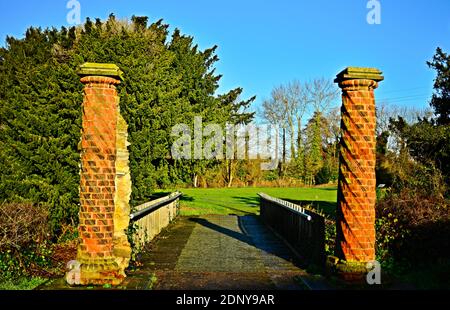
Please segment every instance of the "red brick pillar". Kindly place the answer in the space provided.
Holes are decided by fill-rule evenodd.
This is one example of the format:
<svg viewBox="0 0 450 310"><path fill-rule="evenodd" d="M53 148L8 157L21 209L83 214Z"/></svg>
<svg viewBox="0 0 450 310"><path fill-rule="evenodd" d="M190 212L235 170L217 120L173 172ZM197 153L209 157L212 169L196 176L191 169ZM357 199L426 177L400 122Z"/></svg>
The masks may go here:
<svg viewBox="0 0 450 310"><path fill-rule="evenodd" d="M116 85L120 84L121 72L117 66L109 64L95 64L87 63L82 65L80 70L81 82L85 85L82 120L80 202L79 225L79 233L80 241L77 254L77 268L68 273L66 278L69 283L85 285L92 284L100 285L107 284L119 284L125 276L123 270L118 266L113 253L114 215L115 209L115 188L116 168L115 164L117 151L116 142L118 106L119 101L116 89Z"/></svg>
<svg viewBox="0 0 450 310"><path fill-rule="evenodd" d="M376 137L375 133L376 121L374 91L383 77L378 69L349 67L337 75L336 82L342 90L341 131L339 180L338 191L337 223L336 256L342 260L349 262L365 263L375 259L375 213L376 191L375 165L376 161Z"/></svg>

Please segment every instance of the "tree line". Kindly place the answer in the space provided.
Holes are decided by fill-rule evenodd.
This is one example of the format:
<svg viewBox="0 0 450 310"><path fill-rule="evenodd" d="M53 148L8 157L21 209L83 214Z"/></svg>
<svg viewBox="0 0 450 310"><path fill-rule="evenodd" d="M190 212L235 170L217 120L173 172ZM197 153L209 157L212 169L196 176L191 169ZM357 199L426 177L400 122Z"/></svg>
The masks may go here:
<svg viewBox="0 0 450 310"><path fill-rule="evenodd" d="M339 91L336 85L330 80L322 78L303 83L297 80L274 87L269 98L263 101L260 114L265 121L280 128L281 151L280 162L277 173L279 177L292 177L301 180L303 184L309 185L329 183L337 181L338 159L337 153L338 149L340 121L340 111L337 107L338 103Z"/></svg>

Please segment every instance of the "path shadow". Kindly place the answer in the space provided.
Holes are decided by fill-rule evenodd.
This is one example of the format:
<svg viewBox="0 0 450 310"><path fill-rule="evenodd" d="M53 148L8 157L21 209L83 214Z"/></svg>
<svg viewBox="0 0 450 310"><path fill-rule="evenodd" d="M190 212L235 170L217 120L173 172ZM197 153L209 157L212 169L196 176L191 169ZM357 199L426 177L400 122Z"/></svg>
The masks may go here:
<svg viewBox="0 0 450 310"><path fill-rule="evenodd" d="M228 215L232 215L239 216L243 214L245 216L253 216L256 214L253 212L251 212L240 209L227 206L222 206L225 208L231 211L237 212L235 213L231 213Z"/></svg>
<svg viewBox="0 0 450 310"><path fill-rule="evenodd" d="M232 230L218 225L213 223L212 223L206 219L202 218L189 218L189 220L208 228L228 236L238 240L252 246L255 246L252 242L252 238L249 236ZM239 215L238 218L240 218Z"/></svg>
<svg viewBox="0 0 450 310"><path fill-rule="evenodd" d="M180 201L191 202L195 201L199 203L206 202L214 205L221 208L225 209L229 215L255 215L258 213L254 211L249 211L242 208L236 207L232 207L229 202L222 202L215 199L210 199L202 197L197 199L191 196L183 194L184 195L180 197ZM251 199L248 199L248 201L252 201L252 204L244 200L245 197L232 197L233 199L242 198L242 202L252 205L245 207L248 209L259 208L259 201L255 202ZM240 204L232 202L231 205L237 206ZM222 212L218 214L223 214ZM210 213L213 214L215 213Z"/></svg>
<svg viewBox="0 0 450 310"><path fill-rule="evenodd" d="M305 268L306 266L302 264L292 251L285 245L285 243L276 236L262 223L260 221L258 217L254 215L247 215L243 216L236 216L238 221L238 225L241 231L245 232L251 230L251 233L247 234L238 232L211 222L209 220L202 218L189 218L189 220L208 228L247 244L269 254L283 259L291 263L298 268ZM253 227L253 230L248 226L258 226L257 228Z"/></svg>

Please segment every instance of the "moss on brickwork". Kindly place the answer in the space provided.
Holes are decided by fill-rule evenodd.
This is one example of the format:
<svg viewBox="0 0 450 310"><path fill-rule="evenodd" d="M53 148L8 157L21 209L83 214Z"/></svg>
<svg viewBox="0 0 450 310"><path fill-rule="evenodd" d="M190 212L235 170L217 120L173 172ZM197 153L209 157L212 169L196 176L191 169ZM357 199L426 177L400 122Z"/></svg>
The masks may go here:
<svg viewBox="0 0 450 310"><path fill-rule="evenodd" d="M339 82L344 80L359 79L365 79L377 81L382 81L384 78L381 71L375 68L369 68L351 67L347 67L347 68L340 72L337 76L335 80L336 83L340 83Z"/></svg>
<svg viewBox="0 0 450 310"><path fill-rule="evenodd" d="M123 80L123 73L118 66L114 64L98 63L89 63L87 62L80 66L78 73L81 76L104 76L113 77L118 79Z"/></svg>

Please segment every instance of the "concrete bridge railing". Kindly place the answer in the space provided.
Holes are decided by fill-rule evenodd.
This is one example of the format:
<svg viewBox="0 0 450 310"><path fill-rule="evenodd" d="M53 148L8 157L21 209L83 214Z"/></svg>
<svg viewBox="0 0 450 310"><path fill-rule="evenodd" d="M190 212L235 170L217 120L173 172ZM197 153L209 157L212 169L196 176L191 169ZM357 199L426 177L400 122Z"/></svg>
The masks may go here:
<svg viewBox="0 0 450 310"><path fill-rule="evenodd" d="M130 215L130 221L137 224L137 230L134 235L134 240L136 245L143 246L150 241L157 235L175 219L175 217L179 215L179 198L183 195L179 192L174 192L167 196L156 199L136 207L136 211Z"/></svg>
<svg viewBox="0 0 450 310"><path fill-rule="evenodd" d="M323 265L325 262L325 220L323 216L312 211L287 201L269 196L260 192L260 215L264 223L268 226L290 246L303 261L309 264Z"/></svg>

